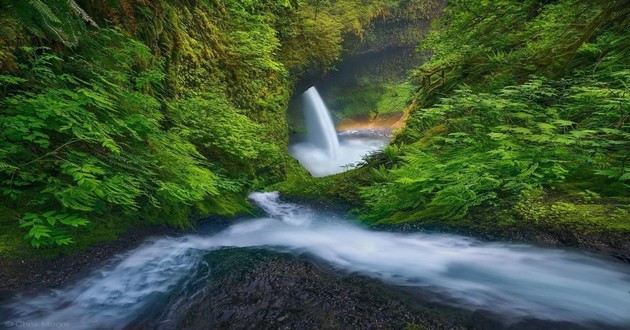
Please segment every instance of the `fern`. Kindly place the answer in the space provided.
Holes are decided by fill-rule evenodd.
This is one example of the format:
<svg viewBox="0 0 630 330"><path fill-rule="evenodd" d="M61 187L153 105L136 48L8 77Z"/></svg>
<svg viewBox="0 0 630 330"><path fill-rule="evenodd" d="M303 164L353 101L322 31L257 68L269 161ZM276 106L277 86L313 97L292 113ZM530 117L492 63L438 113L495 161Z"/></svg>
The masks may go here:
<svg viewBox="0 0 630 330"><path fill-rule="evenodd" d="M42 1L40 0L28 0L28 2L31 6L44 20L54 24L61 24L62 22L61 21L49 6Z"/></svg>
<svg viewBox="0 0 630 330"><path fill-rule="evenodd" d="M630 144L630 126L626 124L630 108L630 82L627 70L627 30L627 19L611 12L613 8L623 8L624 1L594 3L578 0L542 4L536 1L507 1L502 3L465 1L449 4L441 22L422 45L433 53L433 57L416 71L414 79L419 89L406 130L396 139L405 143L398 156L402 161L379 175L379 180L361 191L367 205L362 217L373 222L454 221L472 217L475 210L500 212L515 206L515 202L531 192L549 190L556 193L568 186L588 187L589 191L609 198L622 200L628 197L628 148ZM434 73L444 70L444 80L438 85L427 86L426 80ZM596 31L589 29L592 24L607 26ZM470 13L492 13L482 19Z"/></svg>
<svg viewBox="0 0 630 330"><path fill-rule="evenodd" d="M79 216L65 213L61 213L54 211L48 211L43 213L27 213L20 219L20 227L24 228L28 230L25 239L29 240L33 247L38 248L48 246L62 246L71 244L73 241L72 237L68 234L67 229L62 227L71 227L75 228L85 226L89 224L88 220Z"/></svg>

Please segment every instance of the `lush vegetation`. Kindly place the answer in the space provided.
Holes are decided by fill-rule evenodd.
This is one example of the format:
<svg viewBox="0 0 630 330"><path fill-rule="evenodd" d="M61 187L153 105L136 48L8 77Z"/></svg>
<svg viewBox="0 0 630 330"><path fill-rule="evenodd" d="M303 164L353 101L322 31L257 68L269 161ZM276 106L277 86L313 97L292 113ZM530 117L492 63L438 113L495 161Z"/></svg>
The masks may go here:
<svg viewBox="0 0 630 330"><path fill-rule="evenodd" d="M373 118L383 115L403 112L411 96L412 86L407 80L407 71L420 63L420 57L410 48L395 47L382 51L347 57L341 65L336 66L337 71L332 73L320 84L319 89L328 106L337 120L366 117Z"/></svg>
<svg viewBox="0 0 630 330"><path fill-rule="evenodd" d="M411 94L411 87L408 83L402 82L373 82L368 79L358 81L357 85L339 92L338 97L334 98L331 108L336 110L335 115L339 119L358 117L365 117L374 118L385 115L403 112L407 106L407 102Z"/></svg>
<svg viewBox="0 0 630 330"><path fill-rule="evenodd" d="M187 227L202 216L247 213L246 192L264 187L277 188L294 195L350 201L367 223L411 223L473 224L481 218L493 225L549 224L582 230L630 232L630 37L629 0L601 0L451 1L417 50L432 57L411 73L409 82L387 77L389 69L355 81L350 97L335 97L341 116L388 113L406 107L410 113L406 127L383 153L368 160L364 168L328 178L313 179L287 156L288 126L285 113L295 80L303 75L331 70L345 52L355 55L416 42L424 34L423 20L440 8L440 1L404 0L144 1L38 0L20 1L0 0L0 197L0 253L14 253L28 245L39 247L86 245L113 238L133 226L151 224Z"/></svg>
<svg viewBox="0 0 630 330"><path fill-rule="evenodd" d="M533 223L545 222L568 228L575 225L594 230L630 230L630 32L630 2L625 0L607 1L566 0L552 1L462 1L450 1L444 14L421 46L421 51L431 51L432 58L414 71L412 80L416 87L411 115L404 131L385 153L396 160L374 170L373 182L361 192L366 204L362 212L364 219L373 223L435 222L450 223L467 222L482 213L497 224L510 212L510 218Z"/></svg>
<svg viewBox="0 0 630 330"><path fill-rule="evenodd" d="M233 215L247 210L245 192L285 178L288 160L285 112L293 80L304 72L327 69L341 57L344 36L365 37L365 28L374 18L398 15L425 1L350 0L332 1L296 0L255 1L96 1L38 0L20 1L0 0L0 197L0 226L8 254L16 237L24 237L34 247L66 246L74 243L89 244L100 239L111 239L133 225L151 223L187 227L193 219L208 215Z"/></svg>

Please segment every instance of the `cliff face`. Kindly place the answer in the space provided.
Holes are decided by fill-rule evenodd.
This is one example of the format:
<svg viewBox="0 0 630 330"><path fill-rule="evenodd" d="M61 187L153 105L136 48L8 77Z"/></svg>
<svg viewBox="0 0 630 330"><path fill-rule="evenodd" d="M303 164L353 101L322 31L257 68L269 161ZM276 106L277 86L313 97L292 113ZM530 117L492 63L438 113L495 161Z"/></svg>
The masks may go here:
<svg viewBox="0 0 630 330"><path fill-rule="evenodd" d="M348 56L354 56L380 52L394 48L416 48L429 30L431 26L432 19L437 16L443 5L439 2L436 6L435 13L429 16L411 19L395 17L380 17L371 22L366 29L365 37L361 39L356 36L351 35L344 41L344 48Z"/></svg>

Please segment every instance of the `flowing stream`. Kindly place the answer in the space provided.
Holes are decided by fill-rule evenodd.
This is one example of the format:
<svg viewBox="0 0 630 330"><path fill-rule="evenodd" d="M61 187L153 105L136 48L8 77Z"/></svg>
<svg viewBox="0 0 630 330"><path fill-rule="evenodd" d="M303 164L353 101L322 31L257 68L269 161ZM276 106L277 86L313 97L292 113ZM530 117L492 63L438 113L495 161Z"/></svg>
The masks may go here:
<svg viewBox="0 0 630 330"><path fill-rule="evenodd" d="M559 249L547 249L524 244L489 243L462 236L426 233L398 233L370 230L340 216L281 201L277 193L252 193L251 198L268 216L240 221L218 232L152 239L135 249L113 259L107 265L68 287L32 296L17 296L0 308L9 328L34 328L68 326L74 329L122 328L128 325L157 299L172 292L179 283L189 280L193 268L200 263L205 252L228 247L258 247L294 253L306 253L341 270L360 273L397 286L406 286L415 290L432 292L445 303L472 310L483 309L496 311L506 319L531 318L589 324L604 324L620 327L630 327L630 266L603 258Z"/></svg>

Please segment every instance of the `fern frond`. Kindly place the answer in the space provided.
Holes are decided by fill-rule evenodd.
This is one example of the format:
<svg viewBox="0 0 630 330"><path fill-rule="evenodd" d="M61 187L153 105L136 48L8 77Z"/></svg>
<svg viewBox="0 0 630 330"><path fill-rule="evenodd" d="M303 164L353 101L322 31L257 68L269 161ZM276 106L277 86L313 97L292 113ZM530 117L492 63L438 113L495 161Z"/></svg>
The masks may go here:
<svg viewBox="0 0 630 330"><path fill-rule="evenodd" d="M68 0L68 4L69 6L77 16L81 17L85 22L92 26L97 28L99 27L97 23L91 18L88 13L73 0Z"/></svg>
<svg viewBox="0 0 630 330"><path fill-rule="evenodd" d="M57 24L61 24L61 20L56 16L49 6L42 1L40 0L29 0L29 3L37 12L43 19L51 22Z"/></svg>

